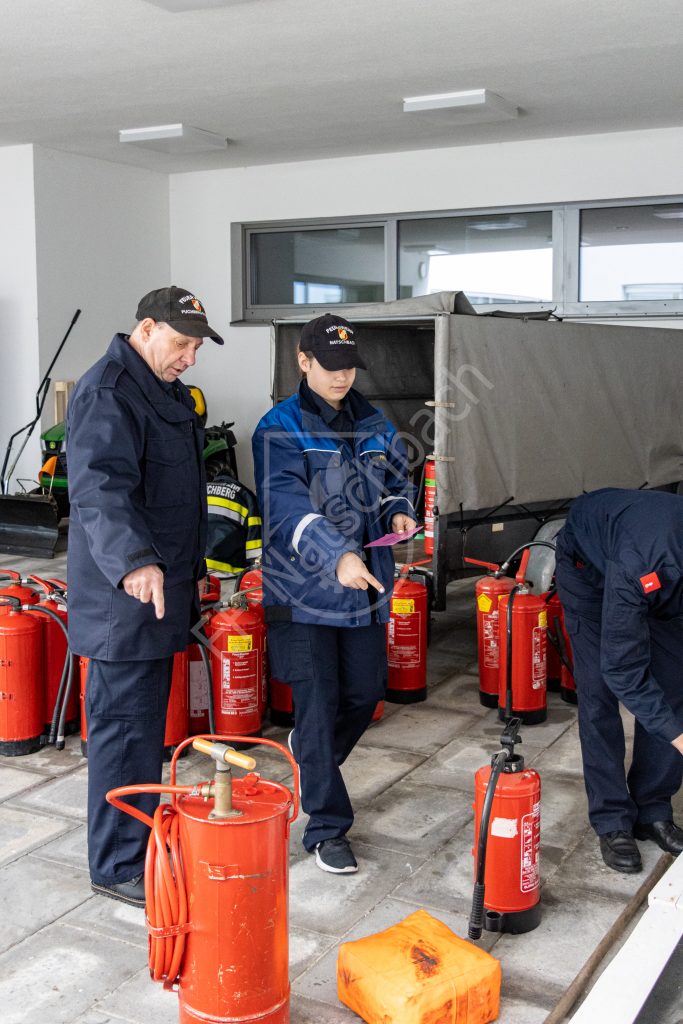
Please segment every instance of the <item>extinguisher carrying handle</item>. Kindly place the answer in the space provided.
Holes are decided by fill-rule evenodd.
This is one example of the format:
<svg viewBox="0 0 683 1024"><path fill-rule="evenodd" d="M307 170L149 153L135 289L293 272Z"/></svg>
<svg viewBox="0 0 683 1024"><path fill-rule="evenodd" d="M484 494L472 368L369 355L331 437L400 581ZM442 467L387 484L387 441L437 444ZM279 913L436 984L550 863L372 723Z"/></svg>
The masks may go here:
<svg viewBox="0 0 683 1024"><path fill-rule="evenodd" d="M468 557L464 557L463 561L469 564L487 568L497 576L501 575L501 566L497 564L486 561L475 559Z"/></svg>

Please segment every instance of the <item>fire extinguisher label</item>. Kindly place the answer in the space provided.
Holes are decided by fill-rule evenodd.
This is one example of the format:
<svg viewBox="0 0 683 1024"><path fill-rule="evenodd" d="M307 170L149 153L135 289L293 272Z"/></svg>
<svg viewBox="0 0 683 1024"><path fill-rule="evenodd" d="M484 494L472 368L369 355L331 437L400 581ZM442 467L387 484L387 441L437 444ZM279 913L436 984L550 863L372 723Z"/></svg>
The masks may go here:
<svg viewBox="0 0 683 1024"><path fill-rule="evenodd" d="M547 648L547 630L545 626L536 626L533 630L532 653L532 689L541 689L546 686L547 678L547 668L546 664Z"/></svg>
<svg viewBox="0 0 683 1024"><path fill-rule="evenodd" d="M537 889L540 883L539 853L540 839L540 803L536 802L534 806L532 812L523 816L521 820L521 833L520 837L521 861L520 890L525 893Z"/></svg>
<svg viewBox="0 0 683 1024"><path fill-rule="evenodd" d="M538 625L541 627L547 627L547 611L544 610L539 613L538 618Z"/></svg>
<svg viewBox="0 0 683 1024"><path fill-rule="evenodd" d="M488 613L492 607L493 603L491 599L488 595L484 594L480 594L477 600L477 605L479 610L484 613Z"/></svg>
<svg viewBox="0 0 683 1024"><path fill-rule="evenodd" d="M491 823L490 834L497 837L507 839L512 839L516 837L518 833L518 823L516 818L505 818L495 817Z"/></svg>
<svg viewBox="0 0 683 1024"><path fill-rule="evenodd" d="M231 653L225 651L221 652L221 712L225 714L231 714L258 710L259 651L253 650L247 652Z"/></svg>
<svg viewBox="0 0 683 1024"><path fill-rule="evenodd" d="M403 615L415 613L415 602L411 599L392 599L392 612Z"/></svg>
<svg viewBox="0 0 683 1024"><path fill-rule="evenodd" d="M191 717L200 717L208 706L209 694L209 689L208 676L203 661L191 661L189 665L189 696L190 710L189 712Z"/></svg>
<svg viewBox="0 0 683 1024"><path fill-rule="evenodd" d="M227 637L227 646L228 652L245 652L253 650L253 636L249 634L235 635L231 635Z"/></svg>
<svg viewBox="0 0 683 1024"><path fill-rule="evenodd" d="M388 628L388 663L391 668L409 669L420 667L422 654L421 645L421 612L405 613L390 617ZM414 606L414 601L407 600L399 603Z"/></svg>
<svg viewBox="0 0 683 1024"><path fill-rule="evenodd" d="M496 608L493 612L482 617L482 630L484 666L488 668L499 668L499 642L498 609Z"/></svg>

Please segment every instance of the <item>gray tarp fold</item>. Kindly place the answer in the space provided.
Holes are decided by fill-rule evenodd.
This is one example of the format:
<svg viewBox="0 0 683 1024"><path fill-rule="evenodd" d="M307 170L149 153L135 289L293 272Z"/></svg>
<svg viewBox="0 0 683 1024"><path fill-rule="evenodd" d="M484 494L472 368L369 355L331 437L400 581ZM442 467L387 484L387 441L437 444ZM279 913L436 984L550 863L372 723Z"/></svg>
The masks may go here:
<svg viewBox="0 0 683 1024"><path fill-rule="evenodd" d="M683 375L683 337L678 330L437 315L436 319L435 370L437 480L438 504L440 514L493 507L510 499L515 504L564 499L604 486L653 487L683 480L683 433L680 392Z"/></svg>

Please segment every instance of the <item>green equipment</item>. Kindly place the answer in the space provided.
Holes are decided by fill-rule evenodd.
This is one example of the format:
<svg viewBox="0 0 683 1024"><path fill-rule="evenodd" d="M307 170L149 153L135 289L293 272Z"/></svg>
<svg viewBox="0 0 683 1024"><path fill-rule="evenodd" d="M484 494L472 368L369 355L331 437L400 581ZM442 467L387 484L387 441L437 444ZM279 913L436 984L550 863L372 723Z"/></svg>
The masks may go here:
<svg viewBox="0 0 683 1024"><path fill-rule="evenodd" d="M30 422L10 436L0 474L0 553L49 558L53 557L59 536L60 507L53 493L54 484L46 473L47 482L36 489L10 495L9 486L19 460L33 431L41 416L51 381L50 374L81 312L78 308L37 390L36 397L36 415ZM21 434L25 435L14 461L10 464L14 442ZM56 464L52 463L49 468L54 471Z"/></svg>

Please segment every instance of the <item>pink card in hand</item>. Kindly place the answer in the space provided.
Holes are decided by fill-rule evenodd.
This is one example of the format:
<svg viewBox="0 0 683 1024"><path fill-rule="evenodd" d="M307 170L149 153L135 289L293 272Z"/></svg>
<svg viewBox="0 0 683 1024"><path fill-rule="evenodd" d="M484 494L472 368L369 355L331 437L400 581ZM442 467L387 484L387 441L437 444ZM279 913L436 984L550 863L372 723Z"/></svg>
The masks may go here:
<svg viewBox="0 0 683 1024"><path fill-rule="evenodd" d="M392 546L402 541L409 539L420 531L423 527L419 525L402 533L388 533L376 540L364 545L365 548L380 546Z"/></svg>

